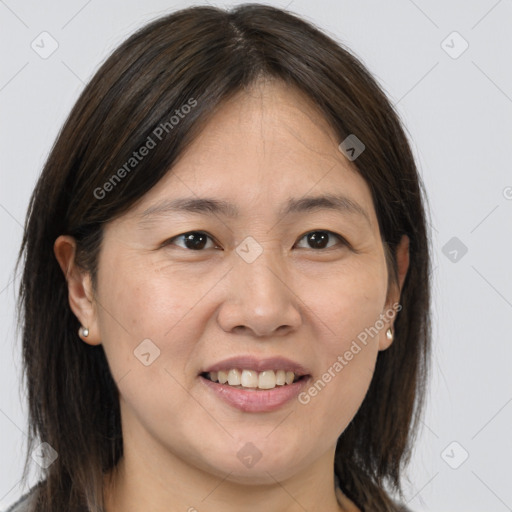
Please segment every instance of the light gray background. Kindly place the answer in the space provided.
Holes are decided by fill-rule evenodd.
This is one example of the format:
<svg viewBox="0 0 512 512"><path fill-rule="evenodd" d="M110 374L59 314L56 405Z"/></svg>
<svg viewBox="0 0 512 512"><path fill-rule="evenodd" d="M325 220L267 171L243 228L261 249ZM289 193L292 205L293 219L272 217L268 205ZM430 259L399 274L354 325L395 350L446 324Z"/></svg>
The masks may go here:
<svg viewBox="0 0 512 512"><path fill-rule="evenodd" d="M434 338L433 371L424 425L410 468L410 483L407 487L408 506L417 511L512 511L512 370L511 361L512 275L510 268L512 249L512 176L510 158L512 127L512 2L508 0L453 1L395 0L386 2L353 0L276 0L267 2L299 13L351 48L383 85L406 124L429 196L432 221L434 267ZM194 3L165 0L113 0L31 1L0 0L2 66L0 73L1 140L0 155L0 231L3 246L0 255L0 509L4 509L24 491L19 485L26 427L26 408L20 392L20 349L15 327L13 266L22 234L22 225L31 191L60 127L83 87L111 51L138 27L162 14ZM38 36L45 30L58 42L58 49L45 60L31 48L31 43L50 49L49 36ZM220 7L240 2L215 2ZM468 248L463 256L460 244Z"/></svg>

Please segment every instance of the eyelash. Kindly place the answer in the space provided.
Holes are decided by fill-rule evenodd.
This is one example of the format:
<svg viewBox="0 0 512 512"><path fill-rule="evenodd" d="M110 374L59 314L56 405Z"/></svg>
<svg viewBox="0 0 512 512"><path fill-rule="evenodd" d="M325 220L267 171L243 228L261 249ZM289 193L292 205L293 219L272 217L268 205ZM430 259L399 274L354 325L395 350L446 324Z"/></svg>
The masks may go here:
<svg viewBox="0 0 512 512"><path fill-rule="evenodd" d="M307 236L314 233L325 233L329 235L329 237L334 237L338 239L342 246L346 246L351 248L350 244L346 240L345 238L338 234L328 230L313 230L305 233L299 238L299 241L303 239ZM161 246L166 246L173 245L174 241L182 237L193 234L199 234L207 236L210 240L216 244L215 240L212 236L207 233L203 231L188 231L190 232L183 233L167 240ZM331 246L321 249L307 248L313 251L318 252L324 251L332 248L335 246ZM189 249L185 247L180 247L183 249L188 251L197 252L202 252L208 249L200 249L196 250L192 249Z"/></svg>

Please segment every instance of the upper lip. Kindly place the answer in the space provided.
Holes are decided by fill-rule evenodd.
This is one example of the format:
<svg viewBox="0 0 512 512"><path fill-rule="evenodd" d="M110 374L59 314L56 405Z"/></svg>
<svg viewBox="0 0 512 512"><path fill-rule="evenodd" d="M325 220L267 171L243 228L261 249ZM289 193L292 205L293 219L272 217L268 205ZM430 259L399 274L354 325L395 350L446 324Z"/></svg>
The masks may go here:
<svg viewBox="0 0 512 512"><path fill-rule="evenodd" d="M254 370L260 372L266 370L278 370L291 371L300 376L309 375L310 371L302 365L292 360L282 357L259 358L250 355L232 357L216 363L199 373L219 371L228 371L232 369L241 369Z"/></svg>

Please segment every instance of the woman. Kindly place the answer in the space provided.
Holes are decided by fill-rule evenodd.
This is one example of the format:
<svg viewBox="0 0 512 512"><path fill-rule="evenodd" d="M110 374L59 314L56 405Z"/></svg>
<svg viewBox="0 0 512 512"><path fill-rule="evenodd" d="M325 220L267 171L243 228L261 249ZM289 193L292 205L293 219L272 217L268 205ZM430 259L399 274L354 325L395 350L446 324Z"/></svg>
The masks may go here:
<svg viewBox="0 0 512 512"><path fill-rule="evenodd" d="M423 397L429 346L429 249L420 179L400 121L379 86L356 58L313 26L282 10L262 5L244 5L227 12L213 7L193 7L158 19L132 36L105 62L82 93L57 139L32 196L18 265L25 256L19 303L23 316L23 354L29 403L30 440L24 477L33 458L41 468L41 480L12 510L198 511L405 510L394 500L409 453Z"/></svg>

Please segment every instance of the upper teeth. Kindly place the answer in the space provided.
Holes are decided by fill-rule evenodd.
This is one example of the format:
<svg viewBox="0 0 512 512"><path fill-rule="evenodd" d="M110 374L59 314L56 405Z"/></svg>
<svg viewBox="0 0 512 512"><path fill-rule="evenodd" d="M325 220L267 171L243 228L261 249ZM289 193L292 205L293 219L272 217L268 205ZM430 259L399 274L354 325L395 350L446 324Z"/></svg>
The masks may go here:
<svg viewBox="0 0 512 512"><path fill-rule="evenodd" d="M241 386L247 388L272 389L279 385L288 385L293 383L295 379L295 373L291 371L279 370L267 370L260 372L252 370L245 370L232 369L228 371L209 372L209 377L211 381L234 386Z"/></svg>

